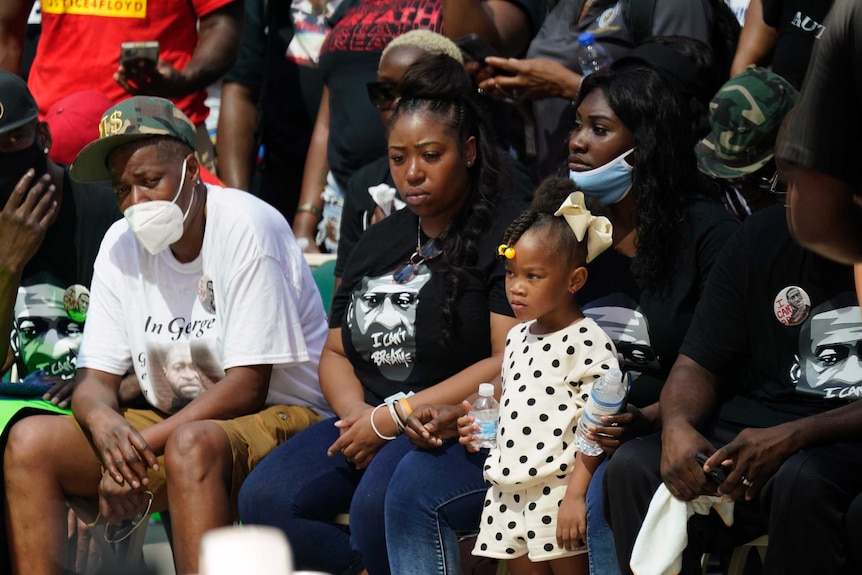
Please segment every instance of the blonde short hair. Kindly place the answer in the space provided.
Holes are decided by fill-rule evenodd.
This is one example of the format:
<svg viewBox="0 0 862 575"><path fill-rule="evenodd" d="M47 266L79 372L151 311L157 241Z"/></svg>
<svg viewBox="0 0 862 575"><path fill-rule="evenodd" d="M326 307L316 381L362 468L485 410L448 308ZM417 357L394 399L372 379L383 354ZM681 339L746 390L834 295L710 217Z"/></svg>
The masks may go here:
<svg viewBox="0 0 862 575"><path fill-rule="evenodd" d="M450 39L438 33L424 29L415 29L407 32L394 38L385 48L381 55L381 61L392 49L402 46L416 47L427 53L434 54L443 54L448 56L463 64L463 56L457 45Z"/></svg>

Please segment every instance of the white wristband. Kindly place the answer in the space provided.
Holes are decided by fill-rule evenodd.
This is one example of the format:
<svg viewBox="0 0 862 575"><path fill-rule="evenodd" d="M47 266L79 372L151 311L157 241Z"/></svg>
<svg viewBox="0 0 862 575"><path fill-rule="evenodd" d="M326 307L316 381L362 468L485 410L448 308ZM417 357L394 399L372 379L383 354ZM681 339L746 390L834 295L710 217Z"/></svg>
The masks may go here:
<svg viewBox="0 0 862 575"><path fill-rule="evenodd" d="M405 428L405 424L401 420L397 413L396 408L397 403L389 403L388 406L389 412L396 426L397 432L399 433L403 432Z"/></svg>
<svg viewBox="0 0 862 575"><path fill-rule="evenodd" d="M397 436L386 436L380 433L380 431L378 430L374 421L374 416L377 410L386 405L387 404L381 404L373 408L370 416L371 424L373 430L377 436L381 439L385 441L391 441L397 438Z"/></svg>

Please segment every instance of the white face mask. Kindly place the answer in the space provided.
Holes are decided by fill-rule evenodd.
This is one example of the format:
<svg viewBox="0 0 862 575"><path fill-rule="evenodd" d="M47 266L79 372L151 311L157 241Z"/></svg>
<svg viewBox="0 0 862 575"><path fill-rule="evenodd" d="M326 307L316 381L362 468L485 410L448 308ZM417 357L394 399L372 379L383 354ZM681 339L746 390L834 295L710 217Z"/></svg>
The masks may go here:
<svg viewBox="0 0 862 575"><path fill-rule="evenodd" d="M172 201L160 200L155 200L144 202L131 206L124 211L124 216L129 226L137 238L150 254L155 255L163 251L182 237L184 230L184 223L189 213L193 202L194 194L190 200L188 207L185 213L175 204L184 186L187 162L184 158L182 166L182 177L177 191Z"/></svg>

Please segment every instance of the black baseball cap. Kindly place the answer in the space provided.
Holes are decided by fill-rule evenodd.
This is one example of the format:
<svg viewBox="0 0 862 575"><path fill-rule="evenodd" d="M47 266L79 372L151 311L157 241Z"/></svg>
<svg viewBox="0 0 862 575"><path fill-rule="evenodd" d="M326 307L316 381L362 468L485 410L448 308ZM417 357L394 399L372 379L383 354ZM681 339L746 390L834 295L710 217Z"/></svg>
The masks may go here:
<svg viewBox="0 0 862 575"><path fill-rule="evenodd" d="M38 117L39 109L25 81L17 75L0 70L0 134L8 132L28 123Z"/></svg>

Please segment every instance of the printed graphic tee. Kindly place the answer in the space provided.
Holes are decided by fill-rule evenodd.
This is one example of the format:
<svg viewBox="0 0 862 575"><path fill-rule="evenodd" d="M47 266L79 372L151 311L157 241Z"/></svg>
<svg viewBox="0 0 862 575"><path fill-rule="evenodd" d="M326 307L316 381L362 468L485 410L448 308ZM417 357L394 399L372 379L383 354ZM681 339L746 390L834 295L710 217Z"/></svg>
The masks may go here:
<svg viewBox="0 0 862 575"><path fill-rule="evenodd" d="M179 263L168 249L154 256L145 251L124 220L114 225L106 236L96 262L90 310L78 365L121 375L133 367L148 403L166 413L171 413L219 381L230 367L270 364L273 368L266 405L287 404L311 407L324 415L330 413L318 385L317 368L327 329L321 299L309 269L286 221L275 209L244 192L207 185L207 223L200 256L190 263Z"/></svg>
<svg viewBox="0 0 862 575"><path fill-rule="evenodd" d="M113 192L108 185L72 183L66 170L59 212L38 250L24 267L16 298L10 341L14 357L15 367L14 379L19 380L40 369L49 377L70 378L74 376L80 344L89 306L89 291L94 261L101 241L108 228L120 217ZM2 376L6 381L14 378L11 370ZM0 203L5 204L7 198L0 197Z"/></svg>

